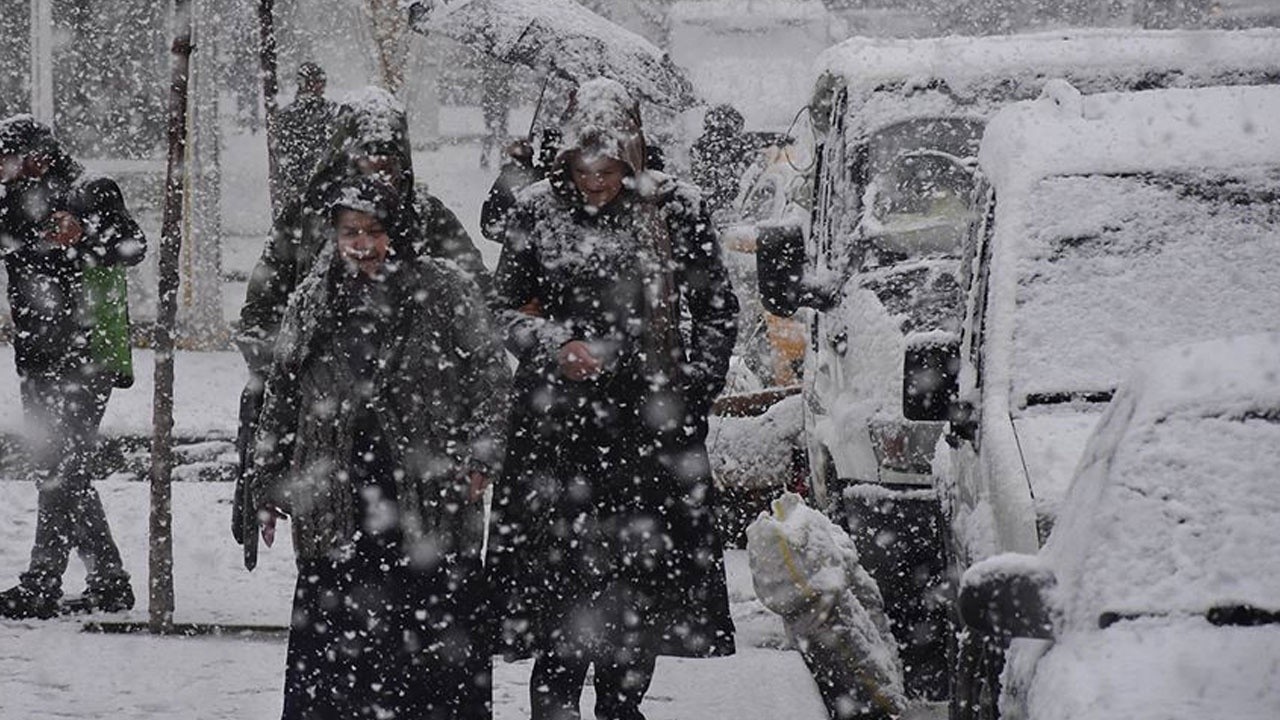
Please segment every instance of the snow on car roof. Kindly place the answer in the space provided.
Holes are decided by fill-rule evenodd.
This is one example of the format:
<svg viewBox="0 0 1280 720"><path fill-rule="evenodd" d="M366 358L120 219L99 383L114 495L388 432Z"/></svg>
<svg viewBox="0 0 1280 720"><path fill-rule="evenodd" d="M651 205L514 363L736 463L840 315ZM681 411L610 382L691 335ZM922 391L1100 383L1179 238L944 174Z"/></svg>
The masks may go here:
<svg viewBox="0 0 1280 720"><path fill-rule="evenodd" d="M1083 96L1064 83L1049 83L1040 99L1011 104L995 115L987 126L979 155L981 167L998 192L1043 176L1077 174L1110 174L1219 168L1280 163L1280 86L1250 86L1157 90L1128 93L1103 93Z"/></svg>
<svg viewBox="0 0 1280 720"><path fill-rule="evenodd" d="M1269 29L1239 31L1142 31L1131 29L1084 29L1019 35L975 37L952 36L926 39L852 38L822 52L815 65L816 75L841 76L851 89L871 89L889 82L943 80L957 93L963 93L965 88L1024 77L1049 78L1087 69L1117 77L1128 71L1147 72L1154 66L1185 74L1209 75L1241 68L1269 68L1280 71L1280 31Z"/></svg>
<svg viewBox="0 0 1280 720"><path fill-rule="evenodd" d="M1280 608L1280 493L1277 483L1280 454L1280 332L1197 343L1155 353L1140 364L1120 390L1091 439L1044 555L1056 571L1069 624L1095 627L1102 613L1117 613L1120 617L1173 613L1203 613L1214 607L1244 605L1273 610Z"/></svg>

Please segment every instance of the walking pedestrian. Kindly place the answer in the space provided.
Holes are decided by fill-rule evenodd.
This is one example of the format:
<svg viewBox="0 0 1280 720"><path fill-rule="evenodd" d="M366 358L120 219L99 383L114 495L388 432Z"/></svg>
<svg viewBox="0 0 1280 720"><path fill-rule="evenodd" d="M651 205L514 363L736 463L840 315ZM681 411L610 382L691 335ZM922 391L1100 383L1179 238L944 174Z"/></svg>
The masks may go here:
<svg viewBox="0 0 1280 720"><path fill-rule="evenodd" d="M709 108L704 118L704 130L691 147L691 175L694 182L702 191L711 212L716 212L731 205L737 196L740 178L750 163L757 148L743 132L744 119L740 112L731 105L723 104Z"/></svg>
<svg viewBox="0 0 1280 720"><path fill-rule="evenodd" d="M91 462L98 428L113 387L132 384L122 266L138 264L145 252L145 237L126 209L118 184L108 178L82 179L82 167L65 152L48 127L26 114L0 120L0 249L8 275L8 294L14 327L14 352L26 424L34 441L31 449L38 485L36 532L29 565L16 586L0 593L0 616L12 618L50 618L61 612L62 580L73 548L87 568L86 591L75 607L112 613L133 608L135 598L99 496L91 482Z"/></svg>
<svg viewBox="0 0 1280 720"><path fill-rule="evenodd" d="M391 231L414 242L414 257L444 259L456 263L463 273L486 289L489 276L477 248L455 215L440 200L415 183L405 111L399 101L381 88L369 88L344 100L339 109L325 155L319 160L302 196L287 205L275 221L273 231L252 274L242 310L236 340L249 368L249 380L241 396L238 444L242 476L248 465L253 434L262 400L262 383L271 360L284 309L331 234L328 204L333 188L351 179L368 175L394 189L400 205L391 220L397 226ZM244 542L243 481L237 487L232 526L237 541Z"/></svg>
<svg viewBox="0 0 1280 720"><path fill-rule="evenodd" d="M300 65L297 74L297 88L294 100L277 113L277 137L276 158L281 204L285 205L295 200L303 193L315 167L325 151L337 106L325 96L326 74L318 64L308 61Z"/></svg>
<svg viewBox="0 0 1280 720"><path fill-rule="evenodd" d="M722 386L736 332L737 303L720 256L719 243L695 187L645 168L645 144L637 105L618 82L598 78L581 85L565 117L560 154L547 178L519 192L495 279L497 314L506 327L508 348L518 359L508 440L508 462L494 499L495 529L489 560L503 618L502 648L510 657L534 656L531 684L533 719L579 718L579 696L589 667L593 665L598 720L637 720L659 655L708 658L734 651L721 547L711 515L716 500L704 441L708 408Z"/></svg>
<svg viewBox="0 0 1280 720"><path fill-rule="evenodd" d="M283 718L489 718L491 655L480 555L483 537L483 493L501 465L508 370L479 289L453 265L416 255L415 225L397 221L403 206L392 187L367 177L331 187L326 204L329 239L288 306L266 390L248 494L263 520L263 539L270 545L277 517L288 517L299 570L287 654Z"/></svg>

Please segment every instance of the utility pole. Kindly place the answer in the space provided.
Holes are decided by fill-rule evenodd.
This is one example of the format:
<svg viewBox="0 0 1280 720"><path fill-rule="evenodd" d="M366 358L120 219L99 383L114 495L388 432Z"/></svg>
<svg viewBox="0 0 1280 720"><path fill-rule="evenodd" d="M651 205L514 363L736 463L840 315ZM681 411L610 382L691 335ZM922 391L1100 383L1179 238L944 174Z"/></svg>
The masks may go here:
<svg viewBox="0 0 1280 720"><path fill-rule="evenodd" d="M50 127L54 127L52 37L52 0L30 0L30 77L31 113L36 119Z"/></svg>
<svg viewBox="0 0 1280 720"><path fill-rule="evenodd" d="M184 187L186 174L187 107L190 58L193 51L191 5L190 0L174 0L174 33L168 123L168 158L162 231L158 262L158 299L153 341L155 359L151 469L151 490L149 562L149 629L156 635L172 629L174 606L171 474L173 462L172 452L174 364L174 339L179 283L179 258L183 234Z"/></svg>

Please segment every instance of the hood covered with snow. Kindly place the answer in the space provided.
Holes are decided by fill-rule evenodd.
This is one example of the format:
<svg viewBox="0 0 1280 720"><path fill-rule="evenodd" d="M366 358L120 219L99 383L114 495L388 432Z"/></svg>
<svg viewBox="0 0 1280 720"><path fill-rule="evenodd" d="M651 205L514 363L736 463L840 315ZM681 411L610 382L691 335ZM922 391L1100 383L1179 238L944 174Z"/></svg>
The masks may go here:
<svg viewBox="0 0 1280 720"><path fill-rule="evenodd" d="M572 153L607 157L625 162L636 176L644 170L645 142L639 105L619 82L605 78L598 78L584 83L577 88L562 121L563 140L558 158L563 164Z"/></svg>
<svg viewBox="0 0 1280 720"><path fill-rule="evenodd" d="M1061 517L1043 553L1058 575L1061 604L1070 627L1095 627L1105 613L1127 616L1187 614L1204 616L1209 610L1245 606L1280 612L1280 425L1280 335L1270 334L1204 343L1161 353L1143 366L1117 395L1086 450L1080 472L1064 501Z"/></svg>
<svg viewBox="0 0 1280 720"><path fill-rule="evenodd" d="M1060 639L1037 663L1034 680L1025 699L1029 718L1036 720L1195 720L1218 718L1225 720L1274 720L1280 705L1280 665L1275 662L1276 648L1280 646L1280 625L1256 627L1215 627L1202 619L1182 618L1120 623L1102 631L1081 633Z"/></svg>

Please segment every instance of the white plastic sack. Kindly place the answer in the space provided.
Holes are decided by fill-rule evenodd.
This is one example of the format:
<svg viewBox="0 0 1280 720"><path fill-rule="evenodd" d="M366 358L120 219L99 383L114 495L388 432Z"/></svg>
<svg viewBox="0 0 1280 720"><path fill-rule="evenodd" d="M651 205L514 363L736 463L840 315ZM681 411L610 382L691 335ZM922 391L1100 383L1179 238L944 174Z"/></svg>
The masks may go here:
<svg viewBox="0 0 1280 720"><path fill-rule="evenodd" d="M795 636L833 717L896 716L905 705L902 666L877 585L859 563L857 551L850 536L823 514L805 505L801 496L788 492L773 502L772 513L762 513L747 529L749 562L756 594L765 606L782 616L789 631Z"/></svg>

